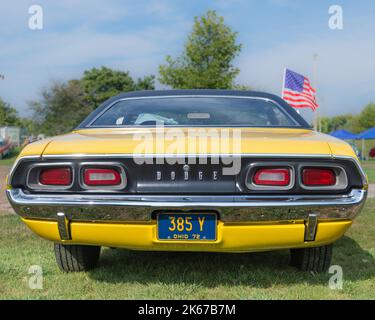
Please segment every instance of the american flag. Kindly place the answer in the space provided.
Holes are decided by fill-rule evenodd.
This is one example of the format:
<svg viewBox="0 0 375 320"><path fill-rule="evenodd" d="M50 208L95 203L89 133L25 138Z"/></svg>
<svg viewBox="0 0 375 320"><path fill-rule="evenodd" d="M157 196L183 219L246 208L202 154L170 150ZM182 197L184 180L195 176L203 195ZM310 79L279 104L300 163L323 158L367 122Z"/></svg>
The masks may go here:
<svg viewBox="0 0 375 320"><path fill-rule="evenodd" d="M290 105L295 108L311 108L314 112L318 107L315 95L316 91L312 87L308 78L302 75L292 71L286 68L284 78L284 84L282 94L282 98Z"/></svg>

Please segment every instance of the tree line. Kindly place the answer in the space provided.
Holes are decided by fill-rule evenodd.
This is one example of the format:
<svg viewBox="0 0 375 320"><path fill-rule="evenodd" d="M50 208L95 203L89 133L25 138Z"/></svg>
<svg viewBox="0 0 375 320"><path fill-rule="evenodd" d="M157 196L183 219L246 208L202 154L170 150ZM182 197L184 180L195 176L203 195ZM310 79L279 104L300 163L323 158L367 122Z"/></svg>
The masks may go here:
<svg viewBox="0 0 375 320"><path fill-rule="evenodd" d="M31 118L21 118L17 113L16 109L0 98L0 126L20 126L26 128L32 134L42 133L49 136L56 135L71 131L75 127L90 113L102 103L111 97L123 92L139 90L154 90L156 77L151 75L136 79L131 76L129 71L116 70L103 66L84 71L80 78L63 81L51 81L50 85L42 89L37 100L27 102L32 114ZM242 46L237 40L237 32L232 31L230 27L226 25L223 17L217 15L215 11L209 10L202 17L195 17L192 31L188 36L181 55L175 57L167 56L164 64L159 66L159 83L175 89L231 89L250 90L249 86L235 83L235 79L240 70L234 66L233 61L240 53ZM342 128L350 130L356 133L375 125L375 104L369 104L358 116L345 115L329 118L325 117L321 119L322 131L327 132Z"/></svg>
<svg viewBox="0 0 375 320"><path fill-rule="evenodd" d="M356 134L360 133L368 129L375 127L375 103L369 103L359 114L355 115L352 114L340 115L332 117L322 117L320 121L321 121L321 131L325 133L329 133L336 130L343 129L347 130Z"/></svg>

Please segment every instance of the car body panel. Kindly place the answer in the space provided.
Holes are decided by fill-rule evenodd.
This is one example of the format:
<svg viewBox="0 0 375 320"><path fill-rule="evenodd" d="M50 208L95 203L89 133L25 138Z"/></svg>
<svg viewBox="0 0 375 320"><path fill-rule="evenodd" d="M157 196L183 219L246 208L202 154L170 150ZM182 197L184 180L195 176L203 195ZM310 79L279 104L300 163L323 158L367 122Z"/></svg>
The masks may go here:
<svg viewBox="0 0 375 320"><path fill-rule="evenodd" d="M241 133L241 142L238 152L242 154L290 154L335 155L357 157L351 147L341 140L310 130L303 129L275 128L229 128L229 150L237 150L234 129ZM162 129L148 128L109 128L105 129L86 129L55 137L43 142L38 142L30 144L21 152L20 157L29 156L67 155L92 154L136 154L139 149L139 140L143 137L154 140L158 132L163 133ZM154 144L150 154L164 154L169 152L174 146L183 144L184 153L199 154L216 154L222 151L214 146L220 146L220 138L208 139L207 148L202 149L190 139L186 138L189 130L213 130L221 128L165 128L164 132L172 137L171 141L165 141L164 146L159 148Z"/></svg>
<svg viewBox="0 0 375 320"><path fill-rule="evenodd" d="M242 252L264 251L277 249L309 247L331 243L340 238L353 222L344 220L333 222L319 222L315 241L311 242L304 241L305 226L302 220L284 224L253 224L239 223L235 224L218 222L217 230L218 236L216 241L209 242L195 241L180 241L168 242L156 239L156 220L149 223L93 223L75 222L71 223L71 230L72 240L64 241L62 243L101 245L112 247L121 247L136 250L177 251L233 252ZM57 222L23 219L31 230L45 239L61 243Z"/></svg>
<svg viewBox="0 0 375 320"><path fill-rule="evenodd" d="M200 202L191 195L171 194L167 202L147 198L145 194L128 194L122 191L111 194L109 198L102 194L90 194L94 199L77 194L64 194L72 197L71 203L59 193L47 195L30 192L21 195L20 186L11 187L12 181L8 181L7 195L14 208L31 230L45 239L70 244L99 245L141 250L237 252L246 251L261 251L277 249L311 247L332 243L343 235L363 206L367 195L367 182L354 151L346 142L324 134L313 131L297 112L278 97L269 94L225 91L194 91L189 92L163 92L131 93L115 97L105 102L74 130L70 133L29 144L22 150L10 175L10 180L19 163L29 158L45 163L72 159L83 162L99 157L102 161L110 161L117 157L129 157L140 154L151 157L158 155L180 156L209 155L235 155L252 158L253 164L260 159L280 161L318 161L332 165L339 161L350 161L361 183L348 185L344 193L329 194L323 190L320 194L308 190L302 194L284 194L280 191L269 194L241 190L244 202L239 204L235 198L223 202L217 201L218 192L211 180L205 181L213 186L210 202ZM264 99L273 99L300 123L300 127L186 127L170 126L166 127L136 126L109 128L89 127L92 120L118 99L137 97L167 96L174 94L216 94L260 97ZM217 240L210 242L176 240L172 241L158 240L156 232L157 224L154 214L166 209L184 213L188 209L199 209L203 214L207 208L218 214L217 227ZM188 132L201 131L209 135L211 131L226 130L229 135L223 137L212 135L203 146L188 138ZM129 211L141 208L146 221L129 221ZM140 141L147 141L151 147L140 149ZM227 143L226 150L220 149L223 139ZM158 145L155 137L161 137L163 145ZM226 216L222 214L225 208L232 213ZM246 180L240 173L236 177ZM41 212L47 208L48 214ZM309 194L307 202L303 200ZM234 194L226 194L231 198ZM93 215L99 210L99 215Z"/></svg>

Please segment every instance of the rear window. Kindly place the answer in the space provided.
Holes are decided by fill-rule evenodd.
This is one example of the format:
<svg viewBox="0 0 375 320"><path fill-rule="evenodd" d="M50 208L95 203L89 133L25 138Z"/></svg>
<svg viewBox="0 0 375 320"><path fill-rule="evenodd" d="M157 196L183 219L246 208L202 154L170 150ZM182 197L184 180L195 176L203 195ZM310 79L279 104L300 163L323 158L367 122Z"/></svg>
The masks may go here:
<svg viewBox="0 0 375 320"><path fill-rule="evenodd" d="M165 97L159 98L152 98L130 99L120 101L116 103L99 115L90 125L103 127L130 126L135 126L139 125L148 126L162 125L169 126L239 126L262 127L283 127L298 126L298 123L278 105L270 101L261 99L247 98L207 97Z"/></svg>

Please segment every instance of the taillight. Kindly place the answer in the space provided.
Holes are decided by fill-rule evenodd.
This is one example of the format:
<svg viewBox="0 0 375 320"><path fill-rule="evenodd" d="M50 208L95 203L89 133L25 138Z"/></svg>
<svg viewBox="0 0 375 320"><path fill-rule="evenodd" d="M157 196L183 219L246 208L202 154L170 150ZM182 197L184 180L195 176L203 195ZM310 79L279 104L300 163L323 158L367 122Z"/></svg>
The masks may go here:
<svg viewBox="0 0 375 320"><path fill-rule="evenodd" d="M255 173L253 177L253 182L255 185L272 186L287 186L289 185L291 180L290 169L286 168L259 168Z"/></svg>
<svg viewBox="0 0 375 320"><path fill-rule="evenodd" d="M68 167L63 167L61 168L46 168L41 170L40 173L39 178L39 182L43 185L67 186L69 186L72 182L72 173L70 168Z"/></svg>
<svg viewBox="0 0 375 320"><path fill-rule="evenodd" d="M302 176L302 183L306 186L332 186L336 184L336 175L334 171L335 170L330 169L320 168L305 168L307 169L303 169Z"/></svg>
<svg viewBox="0 0 375 320"><path fill-rule="evenodd" d="M117 186L121 184L122 182L122 178L120 173L117 169L113 168L89 168L84 170L83 177L84 183L88 186Z"/></svg>

